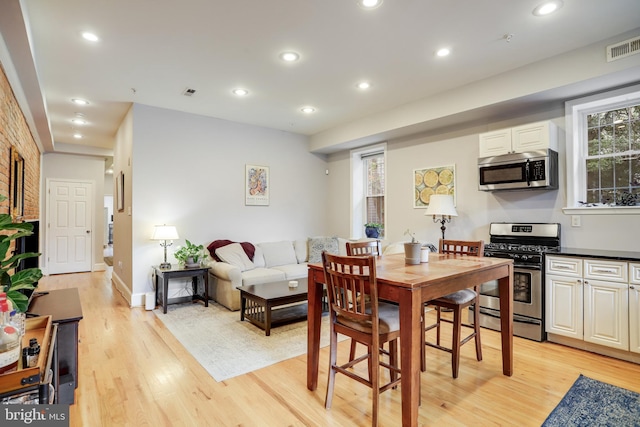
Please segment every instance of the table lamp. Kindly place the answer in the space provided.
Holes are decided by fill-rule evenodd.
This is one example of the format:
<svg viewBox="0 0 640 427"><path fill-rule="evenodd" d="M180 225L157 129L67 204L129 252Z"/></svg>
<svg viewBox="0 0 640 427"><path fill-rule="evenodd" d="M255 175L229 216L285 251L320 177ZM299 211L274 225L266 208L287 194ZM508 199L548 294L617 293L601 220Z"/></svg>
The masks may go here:
<svg viewBox="0 0 640 427"><path fill-rule="evenodd" d="M439 195L435 194L430 196L429 205L425 215L426 216L432 215L434 223L441 222L442 239L445 239L445 232L446 228L445 223L451 222L451 217L458 216L454 204L453 196L449 195Z"/></svg>
<svg viewBox="0 0 640 427"><path fill-rule="evenodd" d="M171 240L175 240L179 238L176 227L174 226L168 225L155 225L153 233L151 240L158 240L163 241L159 244L164 248L164 262L159 265L159 269L170 269L172 264L167 262L167 246L172 245L172 242L167 242Z"/></svg>

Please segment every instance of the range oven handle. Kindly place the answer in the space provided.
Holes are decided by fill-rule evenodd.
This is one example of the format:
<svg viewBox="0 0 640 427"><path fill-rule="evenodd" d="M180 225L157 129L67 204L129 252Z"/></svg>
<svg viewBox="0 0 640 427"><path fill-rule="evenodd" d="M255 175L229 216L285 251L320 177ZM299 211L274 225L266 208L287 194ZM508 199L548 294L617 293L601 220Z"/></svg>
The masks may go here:
<svg viewBox="0 0 640 427"><path fill-rule="evenodd" d="M522 264L514 263L514 268L524 269L529 270L535 270L540 271L542 270L542 266L537 264Z"/></svg>
<svg viewBox="0 0 640 427"><path fill-rule="evenodd" d="M531 180L530 165L530 161L528 158L526 161L525 167L525 171L527 186L531 186Z"/></svg>
<svg viewBox="0 0 640 427"><path fill-rule="evenodd" d="M500 319L500 316L499 311L485 309L485 308L481 307L480 309L480 313L487 316L498 319ZM536 325L540 324L539 323L539 319L538 321L520 316L514 314L514 321L516 321L519 323L526 323Z"/></svg>

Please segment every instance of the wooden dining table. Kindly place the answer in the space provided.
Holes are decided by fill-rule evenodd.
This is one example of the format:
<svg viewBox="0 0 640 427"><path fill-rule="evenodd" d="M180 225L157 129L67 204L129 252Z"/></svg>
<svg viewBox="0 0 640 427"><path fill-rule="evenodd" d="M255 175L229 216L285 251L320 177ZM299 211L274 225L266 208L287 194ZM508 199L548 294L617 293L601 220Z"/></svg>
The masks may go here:
<svg viewBox="0 0 640 427"><path fill-rule="evenodd" d="M502 370L504 375L513 376L513 261L509 259L482 257L472 257L463 255L431 253L428 262L415 265L405 265L404 254L385 255L376 257L376 270L379 298L399 303L400 322L402 426L417 426L420 395L421 334L424 333L421 326L424 303L447 294L492 280L498 280L500 302L502 357ZM308 341L307 364L307 388L312 391L317 388L320 344L320 333L324 280L324 273L321 263L311 263L308 270Z"/></svg>

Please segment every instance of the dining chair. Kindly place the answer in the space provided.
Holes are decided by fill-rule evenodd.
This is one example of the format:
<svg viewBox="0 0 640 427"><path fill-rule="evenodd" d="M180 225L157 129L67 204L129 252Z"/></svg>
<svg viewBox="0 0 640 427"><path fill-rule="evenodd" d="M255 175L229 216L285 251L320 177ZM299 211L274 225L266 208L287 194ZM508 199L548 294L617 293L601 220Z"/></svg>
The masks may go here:
<svg viewBox="0 0 640 427"><path fill-rule="evenodd" d="M346 251L348 256L356 256L369 255L378 256L382 255L381 244L380 240L369 240L371 241L349 242L346 243ZM357 341L351 339L351 343L349 359L351 362L355 357L356 345Z"/></svg>
<svg viewBox="0 0 640 427"><path fill-rule="evenodd" d="M322 252L322 260L329 301L330 348L329 373L325 405L327 409L331 407L336 373L340 373L372 388L372 426L378 426L379 394L400 384L398 349L398 340L400 335L398 306L379 301L376 276L376 258L372 256L340 256ZM337 363L338 332L365 345L370 350L365 354L343 364ZM368 362L368 377L361 376L352 368L363 360ZM389 381L384 383L380 374L380 366L389 370ZM389 351L382 350L382 345L389 341ZM388 362L384 360L388 355Z"/></svg>
<svg viewBox="0 0 640 427"><path fill-rule="evenodd" d="M371 241L347 242L346 245L346 251L348 256L367 255L372 255L377 256L382 255L381 244L380 240L369 240Z"/></svg>
<svg viewBox="0 0 640 427"><path fill-rule="evenodd" d="M476 357L479 362L482 358L479 319L479 284L472 289L464 289L428 302L424 306L434 306L436 313L436 322L424 328L423 338L421 369L424 373L426 369L426 356L425 346L433 347L448 352L452 354L452 376L457 379L459 371L460 350L462 345L474 338L476 349ZM439 239L439 252L446 254L458 254L470 256L484 256L484 241L471 241L449 240ZM441 345L441 322L453 323L452 344L450 349ZM463 322L463 310L474 303L474 325ZM453 320L447 319L441 316L443 308L453 310ZM432 329L436 329L436 339L435 343L427 340L426 333ZM464 338L461 338L463 327L472 328L473 332ZM426 319L425 314L422 319Z"/></svg>

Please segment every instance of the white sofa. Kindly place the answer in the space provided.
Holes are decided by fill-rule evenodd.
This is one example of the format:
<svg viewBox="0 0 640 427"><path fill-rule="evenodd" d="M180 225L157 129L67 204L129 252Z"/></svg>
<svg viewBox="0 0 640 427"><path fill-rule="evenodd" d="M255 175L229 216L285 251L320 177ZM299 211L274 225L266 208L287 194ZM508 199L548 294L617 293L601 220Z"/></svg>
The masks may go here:
<svg viewBox="0 0 640 427"><path fill-rule="evenodd" d="M346 239L331 237L314 237L302 239L253 244L255 250L254 257L250 260L238 242L215 249L215 254L224 261L217 261L211 258L208 263L211 268L209 272L209 298L231 310L240 310L240 292L236 289L241 286L261 284L279 281L292 280L307 277L308 273L307 264L311 255L311 262L320 262L320 253L324 250L346 256Z"/></svg>

